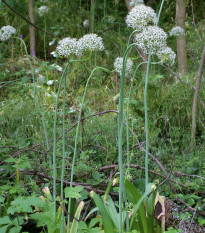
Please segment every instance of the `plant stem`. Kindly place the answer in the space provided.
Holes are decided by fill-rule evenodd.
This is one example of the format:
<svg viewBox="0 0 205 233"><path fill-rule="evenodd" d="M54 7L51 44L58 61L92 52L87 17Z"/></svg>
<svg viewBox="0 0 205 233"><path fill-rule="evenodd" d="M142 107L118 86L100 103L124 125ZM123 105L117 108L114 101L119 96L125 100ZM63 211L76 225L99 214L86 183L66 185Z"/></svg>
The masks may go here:
<svg viewBox="0 0 205 233"><path fill-rule="evenodd" d="M150 61L151 57L151 53L150 51L148 58L147 68L146 75L145 83L144 94L144 101L145 117L145 126L146 142L146 146L145 163L145 191L148 183L148 163L149 147L149 141L148 124L148 119L147 102L147 91L148 85L149 73Z"/></svg>
<svg viewBox="0 0 205 233"><path fill-rule="evenodd" d="M61 77L59 84L58 93L57 93L55 109L54 123L53 134L53 193L54 209L54 222L56 218L56 128L57 118L58 106L58 102L60 94L61 87L63 79L66 75L68 66L70 62L69 60L68 60L65 68Z"/></svg>
<svg viewBox="0 0 205 233"><path fill-rule="evenodd" d="M62 167L61 184L61 198L63 202L64 197L63 192L64 177L65 169L65 159L66 155L65 150L65 116L66 100L66 76L65 74L64 81L64 90L63 111L63 154ZM62 208L62 216L61 229L61 233L64 233L65 232L64 225L64 208ZM62 205L64 205L63 203Z"/></svg>
<svg viewBox="0 0 205 233"><path fill-rule="evenodd" d="M71 173L70 187L72 187L74 171L74 167L76 158L77 151L77 147L79 132L81 117L82 112L84 103L87 90L89 82L90 81L92 77L94 72L99 69L100 69L106 72L110 72L109 70L102 67L95 67L97 68L93 69L86 83L86 84L83 96L79 113L78 122L76 130L75 141L74 152L72 164ZM69 198L68 211L68 218L67 229L67 233L69 232L70 216L71 202L71 198Z"/></svg>

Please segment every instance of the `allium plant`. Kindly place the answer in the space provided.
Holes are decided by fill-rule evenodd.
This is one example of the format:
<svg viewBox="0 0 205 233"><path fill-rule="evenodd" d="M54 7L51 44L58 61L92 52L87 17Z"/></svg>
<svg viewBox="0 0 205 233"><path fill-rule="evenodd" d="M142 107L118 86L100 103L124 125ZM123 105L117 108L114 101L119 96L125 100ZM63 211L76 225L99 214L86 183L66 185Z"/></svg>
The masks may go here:
<svg viewBox="0 0 205 233"><path fill-rule="evenodd" d="M16 33L16 29L11 26L7 25L9 26L3 26L0 30L0 41L5 41L9 40L12 36L13 35Z"/></svg>
<svg viewBox="0 0 205 233"><path fill-rule="evenodd" d="M131 0L130 5L132 7L133 7L140 4L144 4L144 0Z"/></svg>
<svg viewBox="0 0 205 233"><path fill-rule="evenodd" d="M184 36L185 34L185 32L181 27L177 26L173 28L172 28L169 34L171 35L169 36L177 36L175 37L180 36Z"/></svg>
<svg viewBox="0 0 205 233"><path fill-rule="evenodd" d="M120 73L118 74L122 75L123 63L123 57L118 57L115 59L114 66L114 67L117 73ZM129 76L129 74L131 74L133 70L132 69L133 63L131 59L127 59L126 68L125 76Z"/></svg>
<svg viewBox="0 0 205 233"><path fill-rule="evenodd" d="M126 18L126 22L127 26L132 28L135 30L140 32L141 31L148 25L152 24L156 24L157 20L157 16L153 9L144 5L140 4L141 5L136 5L129 13Z"/></svg>
<svg viewBox="0 0 205 233"><path fill-rule="evenodd" d="M167 39L167 35L164 31L164 30L157 26L148 26L140 33L135 36L135 40L138 47L143 50L143 52L147 54L150 52L152 53L150 54L156 54L161 48L168 47L165 45L167 45L166 41Z"/></svg>
<svg viewBox="0 0 205 233"><path fill-rule="evenodd" d="M49 8L46 6L42 6L38 8L38 13L40 17L41 17L48 13L49 12Z"/></svg>
<svg viewBox="0 0 205 233"><path fill-rule="evenodd" d="M159 50L158 51L156 55L158 56L159 60L161 60L161 63L164 63L172 66L173 65L174 65L176 57L176 54L175 53L171 48L167 47L165 48L163 48Z"/></svg>

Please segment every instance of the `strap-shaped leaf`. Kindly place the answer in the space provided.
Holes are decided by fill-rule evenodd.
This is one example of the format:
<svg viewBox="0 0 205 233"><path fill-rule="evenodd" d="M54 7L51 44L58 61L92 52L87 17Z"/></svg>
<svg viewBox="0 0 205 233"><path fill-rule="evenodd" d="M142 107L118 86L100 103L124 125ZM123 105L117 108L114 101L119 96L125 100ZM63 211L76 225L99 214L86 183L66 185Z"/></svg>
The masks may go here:
<svg viewBox="0 0 205 233"><path fill-rule="evenodd" d="M114 226L109 214L104 205L104 203L100 196L93 191L91 191L90 194L99 210L102 217L102 221L104 229L104 232L107 233L115 233L114 228Z"/></svg>
<svg viewBox="0 0 205 233"><path fill-rule="evenodd" d="M79 220L81 212L84 206L84 202L82 201L81 200L80 204L79 204L74 217L75 217L71 226L70 233L77 233Z"/></svg>

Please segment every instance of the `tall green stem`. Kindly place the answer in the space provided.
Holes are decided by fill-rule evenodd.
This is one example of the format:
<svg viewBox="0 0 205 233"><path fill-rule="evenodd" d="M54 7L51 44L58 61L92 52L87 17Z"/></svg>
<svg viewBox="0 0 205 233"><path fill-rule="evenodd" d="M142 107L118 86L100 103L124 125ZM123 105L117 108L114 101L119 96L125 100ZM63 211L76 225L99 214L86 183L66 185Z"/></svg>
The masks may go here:
<svg viewBox="0 0 205 233"><path fill-rule="evenodd" d="M58 102L60 94L61 87L64 76L66 78L67 69L70 62L71 61L68 61L65 68L60 80L59 85L58 91L56 99L55 112L54 121L53 138L53 193L54 209L54 222L56 218L56 126L57 120L58 106Z"/></svg>
<svg viewBox="0 0 205 233"><path fill-rule="evenodd" d="M64 90L63 107L63 154L62 167L61 184L61 198L63 202L64 197L63 190L63 185L65 170L65 159L66 155L65 150L65 116L66 100L66 76L65 74L64 81ZM61 233L64 233L65 232L64 225L64 209L62 208L63 209L62 214L61 231Z"/></svg>
<svg viewBox="0 0 205 233"><path fill-rule="evenodd" d="M149 147L149 142L148 125L148 119L147 102L147 90L148 86L149 72L150 63L151 53L149 53L148 57L148 61L146 73L145 85L144 92L144 101L145 117L145 124L146 140L146 146L145 163L145 191L148 183L148 163Z"/></svg>
<svg viewBox="0 0 205 233"><path fill-rule="evenodd" d="M122 151L122 142L123 124L123 113L124 95L124 89L125 75L126 65L127 61L128 53L131 47L136 45L135 43L130 45L129 45L126 50L123 57L123 65L122 74L120 80L120 89L119 106L118 125L118 161L120 174L120 178L119 197L119 222L120 232L122 232L124 227L122 221L122 203L123 205L122 199L123 195L122 195L124 192L124 199L126 194L125 195L124 180L123 170Z"/></svg>
<svg viewBox="0 0 205 233"><path fill-rule="evenodd" d="M79 132L81 117L83 107L87 90L89 83L92 77L94 72L99 69L100 69L106 72L110 72L109 70L102 67L96 67L91 73L86 83L86 84L82 100L79 114L77 127L76 130L75 141L74 152L72 164L71 172L70 187L72 187L73 181L74 169L76 157L77 152L77 148ZM71 198L69 198L68 211L68 218L67 229L67 233L69 232L70 217L69 212L70 214L71 202Z"/></svg>
<svg viewBox="0 0 205 233"><path fill-rule="evenodd" d="M127 143L127 173L129 176L129 167L130 163L129 148L129 126L128 122L129 116L129 109L131 94L132 89L134 80L139 67L142 65L147 63L148 62L143 62L139 64L136 68L134 72L130 86L130 88L128 97L127 110L126 123L126 127Z"/></svg>

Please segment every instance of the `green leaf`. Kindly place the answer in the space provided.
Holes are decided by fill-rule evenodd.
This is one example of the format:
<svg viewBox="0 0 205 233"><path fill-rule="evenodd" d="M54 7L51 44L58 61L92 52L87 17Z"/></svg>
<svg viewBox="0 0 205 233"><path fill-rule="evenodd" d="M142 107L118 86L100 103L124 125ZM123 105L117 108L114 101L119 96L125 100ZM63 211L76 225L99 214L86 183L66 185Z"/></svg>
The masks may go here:
<svg viewBox="0 0 205 233"><path fill-rule="evenodd" d="M200 219L199 217L198 221L200 225L201 226L205 225L205 219Z"/></svg>
<svg viewBox="0 0 205 233"><path fill-rule="evenodd" d="M78 221L80 217L80 215L85 203L82 201L81 201L76 211L75 216L75 217L71 226L70 233L77 233L78 229L78 225L79 221Z"/></svg>
<svg viewBox="0 0 205 233"><path fill-rule="evenodd" d="M15 227L11 228L9 232L12 233L17 233L21 232L22 227L20 226Z"/></svg>
<svg viewBox="0 0 205 233"><path fill-rule="evenodd" d="M79 193L85 188L82 186L77 186L75 187L69 187L65 188L65 197L68 198L80 198L81 196Z"/></svg>
<svg viewBox="0 0 205 233"><path fill-rule="evenodd" d="M104 205L104 203L98 194L97 194L93 191L92 190L90 194L99 210L102 217L102 221L104 229L104 232L107 233L115 233L114 226L109 214Z"/></svg>
<svg viewBox="0 0 205 233"><path fill-rule="evenodd" d="M8 208L7 213L7 214L22 213L27 212L25 213L32 212L33 212L33 210L32 206L40 207L44 207L43 206L42 200L38 197L33 196L29 197L24 197L20 196L15 199L15 200L11 202L11 206Z"/></svg>
<svg viewBox="0 0 205 233"><path fill-rule="evenodd" d="M0 227L0 233L6 233L7 229L9 226L10 225L7 225L3 227Z"/></svg>
<svg viewBox="0 0 205 233"><path fill-rule="evenodd" d="M12 224L12 222L8 216L4 216L6 217L0 218L0 225L8 225Z"/></svg>

